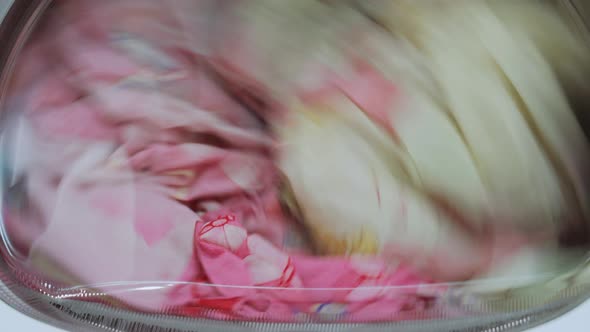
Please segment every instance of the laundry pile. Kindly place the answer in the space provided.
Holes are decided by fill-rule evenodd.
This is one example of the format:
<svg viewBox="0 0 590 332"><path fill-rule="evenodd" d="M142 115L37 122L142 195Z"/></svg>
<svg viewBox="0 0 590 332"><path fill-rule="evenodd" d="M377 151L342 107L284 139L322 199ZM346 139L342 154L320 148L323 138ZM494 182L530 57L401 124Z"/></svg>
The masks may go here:
<svg viewBox="0 0 590 332"><path fill-rule="evenodd" d="M586 48L553 7L533 1L458 1L450 4L407 1L316 1L56 0L19 58L5 105L11 114L3 140L4 227L11 244L6 252L25 270L61 287L62 293L90 290L122 305L149 312L173 309L190 316L229 319L292 320L313 315L351 321L384 321L436 307L449 282L497 278L509 280L494 286L470 284L474 291L497 291L561 272L579 250L564 235L579 234L576 245L587 240L589 147L564 87L581 86L587 76ZM542 18L548 33L539 35L536 23Z"/></svg>

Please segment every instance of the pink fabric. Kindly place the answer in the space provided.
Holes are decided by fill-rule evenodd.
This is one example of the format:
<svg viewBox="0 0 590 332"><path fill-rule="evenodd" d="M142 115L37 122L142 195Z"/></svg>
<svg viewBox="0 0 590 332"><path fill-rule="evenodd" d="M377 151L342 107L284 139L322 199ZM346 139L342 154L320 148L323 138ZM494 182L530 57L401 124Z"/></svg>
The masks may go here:
<svg viewBox="0 0 590 332"><path fill-rule="evenodd" d="M360 257L351 259L341 258L317 258L306 256L290 255L274 246L259 235L251 235L243 228L237 215L219 212L206 215L195 230L195 240L198 259L203 268L203 275L198 277L196 281L209 281L213 286L193 286L199 298L188 305L196 307L204 305L226 311L230 316L239 317L277 319L290 319L294 311L306 314L316 314L336 306L341 309L340 315L347 312L356 320L382 320L391 319L396 311L421 306L430 296L416 296L418 286L429 282L403 266L390 267L378 258Z"/></svg>
<svg viewBox="0 0 590 332"><path fill-rule="evenodd" d="M344 75L327 70L323 75L323 80L318 87L304 87L301 91L301 98L306 101L311 102L328 98L332 95L342 93L352 100L363 111L374 121L393 133L393 129L391 123L390 114L392 107L396 103L400 96L397 86L391 81L386 79L374 68L361 60L357 60L354 64L354 69L350 75Z"/></svg>
<svg viewBox="0 0 590 332"><path fill-rule="evenodd" d="M175 306L182 314L220 318L295 320L299 314L315 314L339 318L346 313L349 320L389 320L399 311L424 307L431 295L416 295L416 285L430 283L403 265L392 267L379 258L322 258L305 255L307 247L289 246L289 237L302 238L280 206L277 185L280 176L272 161L276 144L261 118L271 121L279 120L285 108L265 96L266 87L244 71L208 54L208 9L218 1L63 0L25 53L10 91L10 105L25 116L23 134L30 142L30 148L22 153L31 161L23 166L26 179L23 190L28 194L28 208L23 211L16 201L4 207L6 227L17 249L26 256L22 266L51 281L67 285L58 292L77 296L82 288L104 293L137 309L155 311ZM338 80L337 84L359 103L377 113L391 100L372 100L370 86L391 93L396 88L377 79L369 69L359 67L361 81ZM36 69L34 73L25 68L30 65Z"/></svg>

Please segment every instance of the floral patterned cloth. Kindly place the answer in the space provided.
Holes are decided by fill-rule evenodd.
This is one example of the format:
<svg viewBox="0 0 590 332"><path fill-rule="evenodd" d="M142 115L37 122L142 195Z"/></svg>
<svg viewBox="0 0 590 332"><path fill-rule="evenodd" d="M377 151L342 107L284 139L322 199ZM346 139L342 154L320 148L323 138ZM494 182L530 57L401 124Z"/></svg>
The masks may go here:
<svg viewBox="0 0 590 332"><path fill-rule="evenodd" d="M293 314L304 314L356 320L383 320L395 318L395 314L404 310L412 311L425 308L426 304L445 288L440 286L431 286L429 294L424 286L430 283L402 264L392 266L379 259L367 257L339 258L316 258L308 256L292 255L276 247L259 235L249 234L242 226L236 214L213 213L205 217L197 226L195 233L195 243L198 261L202 268L197 280L210 282L208 286L192 286L197 299L188 304L188 308L213 309L224 311L230 316L243 315L249 318L261 318L285 320L293 319Z"/></svg>

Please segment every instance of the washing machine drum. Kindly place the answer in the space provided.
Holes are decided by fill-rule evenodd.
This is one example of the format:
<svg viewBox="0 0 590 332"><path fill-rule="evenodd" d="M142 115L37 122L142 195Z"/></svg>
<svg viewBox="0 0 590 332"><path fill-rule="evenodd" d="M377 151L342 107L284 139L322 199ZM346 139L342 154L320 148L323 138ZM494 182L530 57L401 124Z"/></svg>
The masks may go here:
<svg viewBox="0 0 590 332"><path fill-rule="evenodd" d="M590 42L586 19L590 7L582 0L365 1L183 0L0 0L0 254L0 299L29 316L68 330L116 331L518 331L548 321L584 302L590 292L590 204L590 150L589 146Z"/></svg>

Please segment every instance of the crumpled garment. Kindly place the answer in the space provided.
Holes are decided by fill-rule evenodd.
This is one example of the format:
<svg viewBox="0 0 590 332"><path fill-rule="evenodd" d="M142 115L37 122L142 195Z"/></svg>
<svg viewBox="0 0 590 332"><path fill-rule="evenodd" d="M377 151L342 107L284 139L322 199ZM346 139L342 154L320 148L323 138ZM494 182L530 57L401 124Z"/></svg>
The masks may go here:
<svg viewBox="0 0 590 332"><path fill-rule="evenodd" d="M425 280L404 265L392 266L379 259L366 257L340 258L318 258L289 254L272 245L269 241L256 234L250 234L241 226L239 215L219 211L205 215L195 231L197 257L203 274L196 280L207 280L214 285L197 285L191 286L195 299L188 305L193 311L217 309L231 317L236 315L248 318L290 320L293 314L321 314L335 318L353 319L359 321L392 319L396 312L426 307L427 301L444 290L442 286L425 287ZM228 288L220 285L233 285Z"/></svg>
<svg viewBox="0 0 590 332"><path fill-rule="evenodd" d="M392 33L377 32L353 20L349 31L356 31L348 48L324 39L322 46L341 51L345 70L336 70L321 57L301 51L297 54L312 64L300 59L293 63L300 72L289 87L297 87L296 79L308 74L316 78L302 99L291 102L290 119L278 126L282 138L280 166L290 180L306 224L322 250L332 254L369 253L410 260L417 267L444 280L462 280L493 275L503 278L518 277L520 273L501 267L515 257L531 257L527 251L562 253L558 238L573 231L588 242L588 142L567 99L557 75L568 76L552 54L548 56L545 41L527 27L505 27L501 22L511 20L486 1L468 1L461 5L405 1L372 2L376 16ZM523 274L542 275L547 269L557 273L561 271L547 255L546 264L528 264L527 259L519 259L530 269ZM565 31L567 25L542 5L529 4ZM575 61L582 48L565 49L562 58ZM276 78L258 74L259 79L271 82ZM253 18L246 26L258 26ZM342 201L359 203L345 205Z"/></svg>
<svg viewBox="0 0 590 332"><path fill-rule="evenodd" d="M19 267L56 285L46 290L62 297L95 299L87 294L96 294L102 302L113 299L133 308L152 311L176 308L182 313L202 317L293 319L299 314L322 314L332 317L359 320L393 320L399 312L425 308L438 293L418 285L433 283L401 262L385 262L378 257L322 258L308 256L309 248L294 220L282 210L278 183L281 175L273 160L277 145L263 118L281 117L284 109L267 107L261 115L250 108L260 100L247 93L250 87L228 74L232 69L209 55L204 25L213 1L61 1L25 50L10 88L9 110L17 114L3 143L6 152L3 161L13 176L2 179L14 197L2 208L10 241L9 253Z"/></svg>
<svg viewBox="0 0 590 332"><path fill-rule="evenodd" d="M371 2L377 12L386 15L381 22L400 38L385 35L348 10L326 4L301 4L294 9L276 4L243 5L236 10L244 19L228 26L229 31L243 34L241 47L229 53L220 49L219 56L243 72L272 87L286 85L288 90L300 88L322 91L326 85L326 73L335 72L353 85L347 91L379 87L366 83L364 74L357 73L359 60L373 65L398 91L389 92L378 90L367 93L364 98L382 102L385 106L362 105L361 110L372 113L374 121L387 128L399 141L415 164L426 189L458 206L472 224L501 223L534 231L554 227L554 220L580 221L579 210L586 210L587 178L583 173L588 164L588 146L583 133L567 101L554 71L559 64L545 58L543 41L530 29L510 30L502 25L504 16L485 1L468 1L460 6L394 1L389 3ZM552 23L564 30L566 25L543 5L530 4L536 11L552 17ZM563 57L574 62L584 52L570 47ZM249 58L230 57L239 51L255 54ZM308 34L313 35L309 45L296 42ZM440 162L448 160L454 164L443 168ZM282 65L284 52L289 60L288 66ZM398 13L404 13L405 18L396 20ZM397 95L394 103L389 102L391 95ZM322 10L333 14L322 17ZM428 142L441 144L438 149ZM281 38L284 29L289 37ZM537 195L527 195L530 190Z"/></svg>

